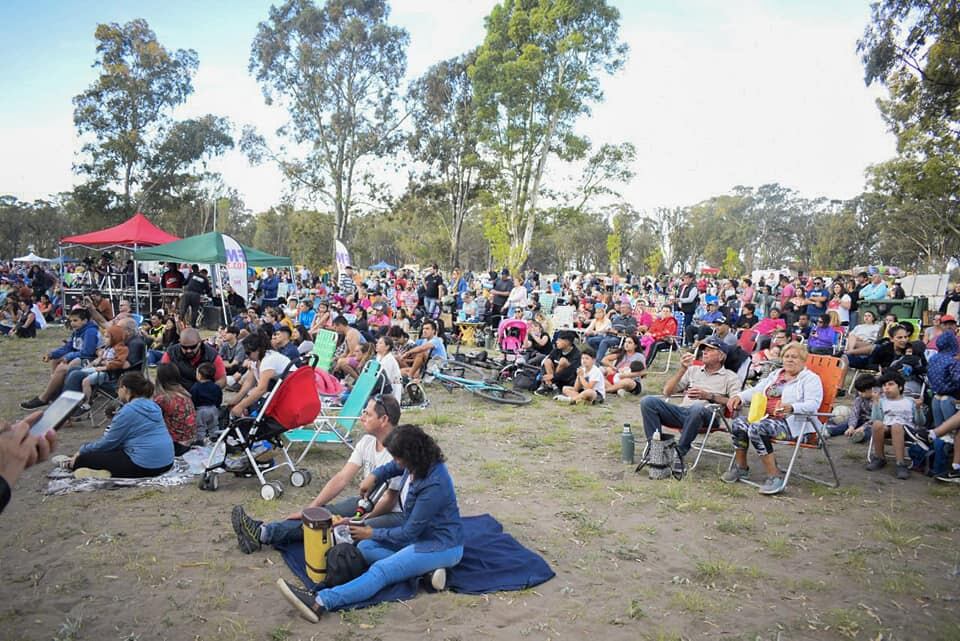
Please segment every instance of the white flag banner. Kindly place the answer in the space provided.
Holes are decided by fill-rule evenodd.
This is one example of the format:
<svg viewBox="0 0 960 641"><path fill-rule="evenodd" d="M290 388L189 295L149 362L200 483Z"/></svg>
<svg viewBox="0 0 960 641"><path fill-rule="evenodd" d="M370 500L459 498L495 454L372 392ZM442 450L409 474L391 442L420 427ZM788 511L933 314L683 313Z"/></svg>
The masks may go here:
<svg viewBox="0 0 960 641"><path fill-rule="evenodd" d="M222 235L226 257L225 264L227 269L229 282L232 289L246 301L248 300L247 267L247 263L245 253L239 243L234 239L227 235Z"/></svg>
<svg viewBox="0 0 960 641"><path fill-rule="evenodd" d="M345 267L351 265L350 258L348 251L344 244L339 240L335 242L335 260L338 274L344 273Z"/></svg>

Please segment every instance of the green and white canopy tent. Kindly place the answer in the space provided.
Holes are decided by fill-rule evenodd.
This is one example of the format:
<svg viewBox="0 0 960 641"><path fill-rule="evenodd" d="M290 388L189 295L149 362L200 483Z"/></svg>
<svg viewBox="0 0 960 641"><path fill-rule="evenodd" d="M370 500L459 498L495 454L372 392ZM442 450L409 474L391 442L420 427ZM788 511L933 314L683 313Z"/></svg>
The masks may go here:
<svg viewBox="0 0 960 641"><path fill-rule="evenodd" d="M227 262L227 254L222 233L210 232L134 252L134 258L138 261L150 261L205 264L211 265L215 271L213 280L219 286L221 281L217 270ZM292 267L292 262L289 257L277 256L246 246L240 245L244 252L248 266L257 267ZM220 288L225 323L229 321L223 288Z"/></svg>

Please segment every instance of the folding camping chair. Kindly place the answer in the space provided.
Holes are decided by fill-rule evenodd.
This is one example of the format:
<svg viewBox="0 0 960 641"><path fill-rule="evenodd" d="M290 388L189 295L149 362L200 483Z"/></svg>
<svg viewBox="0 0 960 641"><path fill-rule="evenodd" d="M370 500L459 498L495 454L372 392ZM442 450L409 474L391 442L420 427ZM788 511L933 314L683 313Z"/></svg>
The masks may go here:
<svg viewBox="0 0 960 641"><path fill-rule="evenodd" d="M704 453L709 453L726 458L733 459L733 454L729 451L707 448L707 443L711 434L718 433L729 433L730 429L729 419L733 417L725 405L714 403L708 403L707 407L713 413L707 425L699 430L698 438L691 444L691 450L697 450L693 463L686 467L685 473L691 471L697 467ZM741 388L745 385L746 379L749 372L751 362L748 358L740 366L736 372L739 379ZM661 425L662 429L667 429L680 435L681 430L671 426ZM676 398L682 398L682 395L677 395Z"/></svg>
<svg viewBox="0 0 960 641"><path fill-rule="evenodd" d="M329 372L333 364L335 351L337 344L337 336L336 332L329 330L319 330L314 340L314 346L312 352L316 359L316 368Z"/></svg>
<svg viewBox="0 0 960 641"><path fill-rule="evenodd" d="M144 351L144 355L141 361L124 370L114 379L97 386L93 390L93 394L90 402L91 408L87 416L90 422L91 427L99 427L109 421L108 411L110 407L118 408L121 403L118 396L117 386L120 376L129 372L138 372L146 378L148 373L146 351ZM99 412L100 418L96 419Z"/></svg>
<svg viewBox="0 0 960 641"><path fill-rule="evenodd" d="M556 295L552 293L543 293L540 295L541 313L548 317L552 314L556 300Z"/></svg>
<svg viewBox="0 0 960 641"><path fill-rule="evenodd" d="M372 359L366 363L343 406L337 414L333 415L326 414L325 408L321 407L321 411L311 427L290 430L282 434L287 442L283 449L289 452L295 443L305 443L304 448L295 461L297 465L304 459L312 446L316 443L337 443L345 445L352 450L353 446L350 435L377 384L380 363Z"/></svg>
<svg viewBox="0 0 960 641"><path fill-rule="evenodd" d="M910 460L909 450L911 445L915 444L927 453L928 457L927 460L929 464L930 446L922 439L917 435L918 427L911 428L904 425L904 435L906 455L905 459ZM874 430L871 430L871 436L868 444L866 458L867 463L872 462L874 455L873 451L874 443ZM925 380L918 395L916 392L912 394L905 390L903 396L911 398L924 398L926 393L927 385ZM892 449L892 435L888 432L885 437L885 456L889 459L895 460L895 454L891 453L891 449L886 448L886 444L890 444Z"/></svg>
<svg viewBox="0 0 960 641"><path fill-rule="evenodd" d="M793 452L784 476L784 491L794 471L795 464L802 449L821 450L825 456L833 477L833 482L796 471L797 476L829 487L838 488L840 483L836 468L828 448L827 440L821 436L823 425L832 415L832 409L843 371L841 360L832 356L808 355L805 367L818 375L823 386L823 398L817 412L808 414L793 414L808 421L814 429L813 433L806 434L795 440L784 440L774 439L774 442L793 446ZM760 483L741 478L741 482L760 488Z"/></svg>
<svg viewBox="0 0 960 641"><path fill-rule="evenodd" d="M758 334L755 330L749 329L743 329L739 332L737 343L746 354L752 354L755 350L757 344Z"/></svg>
<svg viewBox="0 0 960 641"><path fill-rule="evenodd" d="M552 333L560 329L569 329L573 327L576 316L576 309L574 306L565 305L555 307L551 316L549 331Z"/></svg>
<svg viewBox="0 0 960 641"><path fill-rule="evenodd" d="M684 330L685 314L682 312L674 312L673 315L677 323L677 329L675 335L669 337L670 343L667 352L667 360L664 369L656 371L660 374L668 373L671 365L672 354L680 350L684 339Z"/></svg>

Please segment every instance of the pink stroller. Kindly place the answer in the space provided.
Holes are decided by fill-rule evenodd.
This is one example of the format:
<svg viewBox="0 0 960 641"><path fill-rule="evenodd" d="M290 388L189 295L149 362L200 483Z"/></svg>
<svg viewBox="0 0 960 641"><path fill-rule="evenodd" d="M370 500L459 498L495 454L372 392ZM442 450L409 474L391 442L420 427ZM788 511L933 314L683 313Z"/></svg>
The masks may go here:
<svg viewBox="0 0 960 641"><path fill-rule="evenodd" d="M509 362L512 355L514 362L522 353L527 334L528 329L525 321L513 319L503 320L498 329L498 343L500 350L504 357L504 362Z"/></svg>

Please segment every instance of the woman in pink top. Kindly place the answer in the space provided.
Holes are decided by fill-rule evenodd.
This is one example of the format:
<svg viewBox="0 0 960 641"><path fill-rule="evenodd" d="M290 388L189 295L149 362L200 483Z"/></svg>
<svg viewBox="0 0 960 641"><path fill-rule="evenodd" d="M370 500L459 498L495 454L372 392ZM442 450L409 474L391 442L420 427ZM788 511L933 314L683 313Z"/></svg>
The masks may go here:
<svg viewBox="0 0 960 641"><path fill-rule="evenodd" d="M771 308L769 316L761 320L754 325L752 329L762 336L768 336L773 334L777 329L786 329L786 324L784 319L780 317L780 310L776 308Z"/></svg>
<svg viewBox="0 0 960 641"><path fill-rule="evenodd" d="M640 327L649 328L653 321L654 320L652 315L645 307L645 301L639 300L634 307L633 315L637 322L638 330Z"/></svg>
<svg viewBox="0 0 960 641"><path fill-rule="evenodd" d="M752 303L755 296L755 291L751 278L743 278L743 289L740 298L742 304Z"/></svg>

